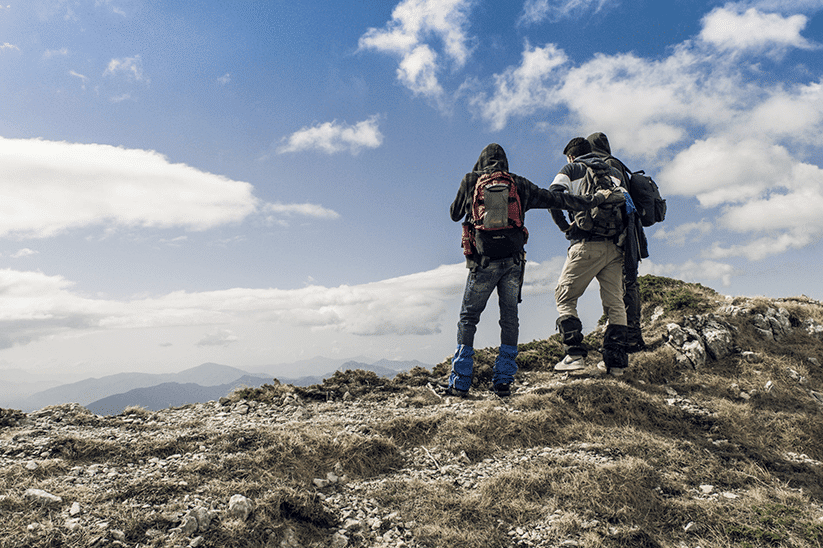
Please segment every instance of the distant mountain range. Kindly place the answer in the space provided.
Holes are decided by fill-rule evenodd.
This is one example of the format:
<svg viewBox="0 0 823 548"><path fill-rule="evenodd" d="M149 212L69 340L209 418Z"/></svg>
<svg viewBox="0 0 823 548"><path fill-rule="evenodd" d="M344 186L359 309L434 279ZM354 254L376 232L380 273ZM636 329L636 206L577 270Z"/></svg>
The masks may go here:
<svg viewBox="0 0 823 548"><path fill-rule="evenodd" d="M253 373L229 366L212 363L205 364L173 374L123 373L61 385L35 393L11 404L0 404L0 407L11 407L28 412L52 405L76 402L97 414L105 415L120 414L128 406L139 406L149 410L154 410L219 399L238 387L255 387L272 382L275 377L264 373ZM309 361L314 365L325 364L336 369L322 375L293 378L277 377L280 382L297 386L307 386L321 383L326 378L332 376L335 370L350 370L359 369L372 371L381 376L392 377L402 371L407 371L415 367L431 368L432 366L416 361L395 361L383 359L371 364L354 360L343 362L320 357L300 363L305 366Z"/></svg>

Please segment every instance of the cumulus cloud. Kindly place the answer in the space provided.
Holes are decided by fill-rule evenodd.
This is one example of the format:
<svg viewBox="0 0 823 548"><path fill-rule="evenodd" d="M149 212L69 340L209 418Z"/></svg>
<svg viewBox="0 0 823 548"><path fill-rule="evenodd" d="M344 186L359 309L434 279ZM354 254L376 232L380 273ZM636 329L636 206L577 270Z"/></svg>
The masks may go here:
<svg viewBox="0 0 823 548"><path fill-rule="evenodd" d="M470 56L470 41L467 36L468 16L474 0L403 0L393 10L391 19L383 29L371 28L359 39L359 50L373 50L396 56L400 59L397 75L401 83L416 94L438 99L444 91L436 76L442 69L436 47L427 41L431 37L438 39L445 57L457 68L463 67Z"/></svg>
<svg viewBox="0 0 823 548"><path fill-rule="evenodd" d="M252 195L252 185L201 171L184 164L175 164L156 152L93 144L77 144L39 140L0 138L0 164L4 173L0 186L4 198L0 204L0 235L14 235L26 237L48 237L71 228L93 225L107 225L137 227L181 227L194 230L203 230L227 223L240 221L257 210L258 200Z"/></svg>
<svg viewBox="0 0 823 548"><path fill-rule="evenodd" d="M199 231L242 221L252 214L301 216L318 219L334 219L338 215L333 211L314 204L264 204L254 196L251 184L202 171L182 163L173 163L157 152L95 144L79 144L31 139L0 139L0 169L5 174L0 180L0 236L44 238L75 228L92 226L121 227L180 228Z"/></svg>
<svg viewBox="0 0 823 548"><path fill-rule="evenodd" d="M798 14L786 17L777 13L764 13L752 7L741 12L730 5L714 10L703 18L703 30L698 37L703 41L722 50L730 51L768 51L774 53L782 52L789 48L812 49L813 45L800 34L808 22L808 17Z"/></svg>
<svg viewBox="0 0 823 548"><path fill-rule="evenodd" d="M278 149L278 153L285 153L309 150L319 150L329 154L347 151L356 156L363 148L377 148L382 144L383 136L379 130L379 116L373 116L368 119L351 125L335 121L323 123L312 127L303 128L290 136L283 139L283 143Z"/></svg>
<svg viewBox="0 0 823 548"><path fill-rule="evenodd" d="M660 178L666 182L666 190L670 193L696 197L703 206L712 207L728 203L743 203L755 198L768 189L787 184L787 177L794 162L786 148L758 139L746 139L734 141L731 136L718 136L698 141L678 154L661 172Z"/></svg>
<svg viewBox="0 0 823 548"><path fill-rule="evenodd" d="M554 70L568 62L565 53L551 44L544 47L532 47L526 43L526 48L522 55L522 60L520 66L508 68L504 73L494 75L494 90L491 96L481 93L470 99L470 104L487 119L494 130L503 130L511 116L525 116L537 109L551 107L555 102L554 95L548 82L554 75Z"/></svg>
<svg viewBox="0 0 823 548"><path fill-rule="evenodd" d="M5 50L15 50L19 51L21 49L17 46L6 42L0 45L0 52L4 51Z"/></svg>
<svg viewBox="0 0 823 548"><path fill-rule="evenodd" d="M724 138L712 138L699 141L676 156L660 175L671 192L696 197L700 204L708 207L723 206L716 224L732 232L759 235L746 244L724 245L716 241L705 255L711 258L743 256L755 261L793 249L800 249L820 239L823 234L823 220L819 213L823 204L823 171L818 166L796 160L785 147L758 140L746 139L735 142Z"/></svg>
<svg viewBox="0 0 823 548"><path fill-rule="evenodd" d="M714 243L708 258L739 256L760 258L792 248L803 247L823 236L823 224L814 213L823 199L819 167L803 158L819 156L814 144L823 139L823 81L776 84L759 70L748 70L776 49L817 47L800 35L808 20L805 16L766 12L756 8L730 4L713 11L703 19L703 30L695 39L676 45L665 58L647 59L632 53L598 54L576 66L553 44L535 47L526 44L521 62L500 72L469 99L475 113L494 130L504 130L511 120L531 117L540 112L564 111L564 124L582 133L601 130L608 134L618 156L630 162L640 157L647 169L658 171L656 179L663 193L697 199L702 207L720 212L711 224L734 232L752 234L753 241L742 244ZM658 235L676 245L684 245L687 237L708 235L709 224L687 226L688 233L665 229ZM548 7L550 3L534 2L531 7ZM744 54L750 62L744 65L740 61Z"/></svg>

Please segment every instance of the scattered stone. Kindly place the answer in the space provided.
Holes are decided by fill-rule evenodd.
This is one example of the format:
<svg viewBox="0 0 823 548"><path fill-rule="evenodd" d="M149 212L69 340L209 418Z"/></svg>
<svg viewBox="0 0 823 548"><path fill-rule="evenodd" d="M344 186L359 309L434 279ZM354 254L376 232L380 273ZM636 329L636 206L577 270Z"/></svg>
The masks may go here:
<svg viewBox="0 0 823 548"><path fill-rule="evenodd" d="M754 352L750 351L745 351L741 353L741 357L748 363L758 363L762 362L762 357L758 354Z"/></svg>
<svg viewBox="0 0 823 548"><path fill-rule="evenodd" d="M251 501L244 496L239 494L235 494L230 498L229 505L229 514L233 517L245 521L253 510L253 505Z"/></svg>
<svg viewBox="0 0 823 548"><path fill-rule="evenodd" d="M53 504L62 502L62 498L60 497L39 489L27 489L24 494L24 497L38 504Z"/></svg>
<svg viewBox="0 0 823 548"><path fill-rule="evenodd" d="M659 319L665 314L665 312L662 306L657 306L653 312L650 319L652 323L656 322Z"/></svg>

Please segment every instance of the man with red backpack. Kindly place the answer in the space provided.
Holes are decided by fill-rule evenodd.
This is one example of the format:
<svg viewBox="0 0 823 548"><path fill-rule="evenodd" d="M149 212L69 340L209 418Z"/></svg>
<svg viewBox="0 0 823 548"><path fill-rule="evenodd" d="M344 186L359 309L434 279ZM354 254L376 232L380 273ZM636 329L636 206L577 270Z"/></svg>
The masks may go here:
<svg viewBox="0 0 823 548"><path fill-rule="evenodd" d="M456 222L463 220L463 247L469 273L464 292L457 332L457 348L454 355L446 393L453 396L466 397L472 384L475 332L481 315L493 290L497 289L500 311L501 341L499 354L495 361L492 383L493 391L501 397L510 395L511 387L517 368L516 361L519 330L518 310L525 266L524 246L529 234L523 225L525 211L536 208L557 208L578 211L590 209L611 199L611 191L600 191L592 195L573 195L541 189L525 178L509 172L506 154L500 145L493 143L484 148L473 170L463 177L456 197L450 208L451 219Z"/></svg>

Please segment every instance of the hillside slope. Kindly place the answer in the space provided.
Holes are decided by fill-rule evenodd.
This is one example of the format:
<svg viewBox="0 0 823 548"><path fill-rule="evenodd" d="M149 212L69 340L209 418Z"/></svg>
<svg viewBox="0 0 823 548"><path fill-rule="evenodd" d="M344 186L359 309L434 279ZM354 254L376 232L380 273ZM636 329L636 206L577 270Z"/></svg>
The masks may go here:
<svg viewBox="0 0 823 548"><path fill-rule="evenodd" d="M630 370L620 379L602 376L596 369L598 332L588 335L592 368L574 376L555 374L550 367L561 355L557 337L521 345L515 395L502 400L487 390L495 349L478 350L475 383L470 399L444 398L436 384L449 369L448 359L430 371L419 367L390 380L362 371L340 372L310 388L279 384L240 390L218 401L153 412L135 407L115 417L99 417L76 405L53 406L29 414L0 410L0 547L44 546L283 547L640 547L823 546L823 304L807 298L724 298L706 287L648 275L641 280L645 334L649 350L630 356Z"/></svg>

